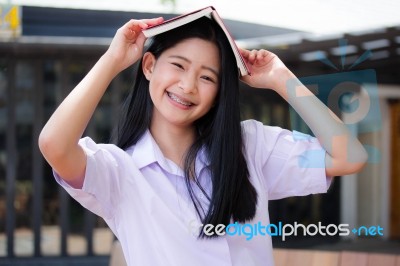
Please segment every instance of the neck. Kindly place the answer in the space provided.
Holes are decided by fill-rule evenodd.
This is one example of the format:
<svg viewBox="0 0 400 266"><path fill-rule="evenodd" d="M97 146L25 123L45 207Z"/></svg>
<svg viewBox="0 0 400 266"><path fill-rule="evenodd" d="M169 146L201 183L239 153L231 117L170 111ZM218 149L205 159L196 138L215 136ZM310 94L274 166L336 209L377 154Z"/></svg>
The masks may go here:
<svg viewBox="0 0 400 266"><path fill-rule="evenodd" d="M165 157L171 160L183 169L184 162L183 158L189 148L195 140L196 136L196 132L194 126L176 126L169 123L164 123L159 120L156 122L152 122L156 119L152 119L150 126L150 131L154 139L158 145L162 152Z"/></svg>

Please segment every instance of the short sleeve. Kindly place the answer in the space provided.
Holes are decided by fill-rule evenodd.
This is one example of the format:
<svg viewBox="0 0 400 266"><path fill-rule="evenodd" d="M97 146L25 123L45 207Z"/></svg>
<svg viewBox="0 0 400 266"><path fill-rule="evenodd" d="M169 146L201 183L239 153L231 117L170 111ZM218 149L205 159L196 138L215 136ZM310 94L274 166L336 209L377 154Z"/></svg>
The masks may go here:
<svg viewBox="0 0 400 266"><path fill-rule="evenodd" d="M89 137L80 139L79 144L83 149L87 157L87 162L84 183L82 189L76 189L72 187L67 183L53 170L53 173L56 180L68 193L84 207L96 214L104 218L108 219L112 217L119 197L119 189L124 170L123 166L127 156L126 152L114 145L110 144L97 144Z"/></svg>
<svg viewBox="0 0 400 266"><path fill-rule="evenodd" d="M271 200L294 196L302 196L306 195L326 192L332 179L326 176L325 167L325 160L326 152L321 146L318 140L312 136L295 131L291 131L277 127L265 126L260 122L252 120L248 120L243 123L244 136L247 156L253 165L255 172L259 177L268 195L268 199Z"/></svg>

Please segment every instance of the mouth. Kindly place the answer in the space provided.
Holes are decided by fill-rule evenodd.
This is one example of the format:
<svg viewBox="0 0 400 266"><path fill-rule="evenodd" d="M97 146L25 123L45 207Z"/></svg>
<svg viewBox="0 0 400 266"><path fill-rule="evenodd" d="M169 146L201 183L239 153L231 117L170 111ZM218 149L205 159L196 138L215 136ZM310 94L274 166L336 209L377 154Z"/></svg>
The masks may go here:
<svg viewBox="0 0 400 266"><path fill-rule="evenodd" d="M184 106L189 107L194 105L194 104L188 101L183 99L176 95L170 92L167 92L168 97L175 102Z"/></svg>

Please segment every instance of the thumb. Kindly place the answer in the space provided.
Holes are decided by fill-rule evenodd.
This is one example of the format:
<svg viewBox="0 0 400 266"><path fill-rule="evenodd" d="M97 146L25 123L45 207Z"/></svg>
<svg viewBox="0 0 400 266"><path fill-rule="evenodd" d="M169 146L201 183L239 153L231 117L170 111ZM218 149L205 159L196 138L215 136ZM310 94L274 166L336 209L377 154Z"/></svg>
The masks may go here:
<svg viewBox="0 0 400 266"><path fill-rule="evenodd" d="M144 36L141 32L135 41L135 42L131 44L128 52L132 54L130 55L133 56L134 61L135 61L141 58L143 52L144 44L146 40L145 36Z"/></svg>
<svg viewBox="0 0 400 266"><path fill-rule="evenodd" d="M244 75L246 76L241 76L240 79L241 81L247 84L249 84L250 79L250 75Z"/></svg>
<svg viewBox="0 0 400 266"><path fill-rule="evenodd" d="M137 49L141 52L143 50L144 44L146 40L146 38L142 32L141 32L137 38L135 44L137 46L136 50Z"/></svg>

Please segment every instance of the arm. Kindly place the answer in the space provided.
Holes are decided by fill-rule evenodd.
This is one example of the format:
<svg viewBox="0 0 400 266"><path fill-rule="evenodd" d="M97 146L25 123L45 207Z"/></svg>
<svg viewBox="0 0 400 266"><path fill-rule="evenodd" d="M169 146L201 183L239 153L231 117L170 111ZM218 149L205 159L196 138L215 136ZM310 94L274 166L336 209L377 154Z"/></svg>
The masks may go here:
<svg viewBox="0 0 400 266"><path fill-rule="evenodd" d="M77 144L82 135L99 102L113 78L121 71L135 62L141 57L145 39L144 35L141 33L141 29L148 27L146 26L160 23L163 19L159 18L158 19L142 20L131 20L119 29L116 34L107 51L99 60L85 77L72 91L59 106L41 131L39 138L39 147L44 157L57 173L67 182L74 187L78 188L82 187L84 179L84 174L86 166L86 156L83 149Z"/></svg>
<svg viewBox="0 0 400 266"><path fill-rule="evenodd" d="M241 50L244 57L252 67L253 72L251 76L245 76L241 79L252 87L272 89L284 98L304 120L321 143L322 147L327 151L326 162L326 175L331 176L346 175L360 171L365 164L367 159L367 154L361 143L351 135L344 123L328 108L307 88L300 82L297 78L282 62L277 56L265 50L254 51ZM288 90L287 85L288 80L293 86L293 90Z"/></svg>

